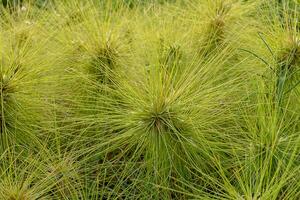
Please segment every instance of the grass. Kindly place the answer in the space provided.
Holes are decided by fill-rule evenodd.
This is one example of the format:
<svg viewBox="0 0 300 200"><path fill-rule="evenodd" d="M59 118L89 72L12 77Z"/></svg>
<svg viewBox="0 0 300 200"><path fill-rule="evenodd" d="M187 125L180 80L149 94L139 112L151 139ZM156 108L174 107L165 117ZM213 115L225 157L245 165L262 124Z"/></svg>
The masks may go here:
<svg viewBox="0 0 300 200"><path fill-rule="evenodd" d="M0 46L1 50L0 67L0 123L0 199L17 200L52 199L187 199L296 200L300 198L300 79L300 55L299 0L282 1L196 0L107 1L83 0L62 1L52 0L24 0L20 1L0 1Z"/></svg>

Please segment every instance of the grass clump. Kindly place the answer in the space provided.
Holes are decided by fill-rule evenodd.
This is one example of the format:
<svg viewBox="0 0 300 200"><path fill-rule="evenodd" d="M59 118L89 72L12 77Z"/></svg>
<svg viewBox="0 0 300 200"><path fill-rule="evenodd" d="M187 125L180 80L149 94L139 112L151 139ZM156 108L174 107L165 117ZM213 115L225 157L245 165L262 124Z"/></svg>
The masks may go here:
<svg viewBox="0 0 300 200"><path fill-rule="evenodd" d="M1 1L0 11L0 50L0 199L19 200L54 199L203 199L296 200L300 198L300 112L299 79L300 59L299 8L297 1L243 1L227 0L209 1L205 0L173 1L100 1L88 0L56 1Z"/></svg>

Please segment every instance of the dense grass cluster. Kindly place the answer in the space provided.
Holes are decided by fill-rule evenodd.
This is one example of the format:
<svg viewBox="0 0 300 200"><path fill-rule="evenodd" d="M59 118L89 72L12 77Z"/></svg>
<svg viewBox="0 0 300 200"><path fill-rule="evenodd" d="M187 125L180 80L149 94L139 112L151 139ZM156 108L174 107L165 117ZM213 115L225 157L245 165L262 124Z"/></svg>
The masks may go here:
<svg viewBox="0 0 300 200"><path fill-rule="evenodd" d="M71 199L77 200L116 199L169 199L300 200L300 0L71 0L2 0L0 7L0 53L0 200Z"/></svg>

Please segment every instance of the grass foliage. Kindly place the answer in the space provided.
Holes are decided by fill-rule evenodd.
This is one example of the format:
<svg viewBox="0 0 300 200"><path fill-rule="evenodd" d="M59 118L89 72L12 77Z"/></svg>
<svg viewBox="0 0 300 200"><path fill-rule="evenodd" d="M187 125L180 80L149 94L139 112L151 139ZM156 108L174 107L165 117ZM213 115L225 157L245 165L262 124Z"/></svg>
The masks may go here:
<svg viewBox="0 0 300 200"><path fill-rule="evenodd" d="M0 49L0 199L9 200L62 199L185 199L296 200L300 198L300 2L296 0L215 0L121 0L2 0L0 6Z"/></svg>

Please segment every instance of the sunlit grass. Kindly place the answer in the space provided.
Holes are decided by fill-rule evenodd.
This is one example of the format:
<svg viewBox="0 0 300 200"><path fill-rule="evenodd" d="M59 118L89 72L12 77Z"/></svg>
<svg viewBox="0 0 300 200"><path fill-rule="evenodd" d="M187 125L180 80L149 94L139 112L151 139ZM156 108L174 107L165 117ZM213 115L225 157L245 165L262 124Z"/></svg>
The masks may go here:
<svg viewBox="0 0 300 200"><path fill-rule="evenodd" d="M146 1L130 0L114 1L74 0L70 1L48 0L30 0L16 1L2 0L0 6L0 50L0 199L17 200L55 199L187 199L296 200L300 198L300 70L300 41L299 2L294 0L283 1L257 0L219 0L215 1L201 0L152 0Z"/></svg>

